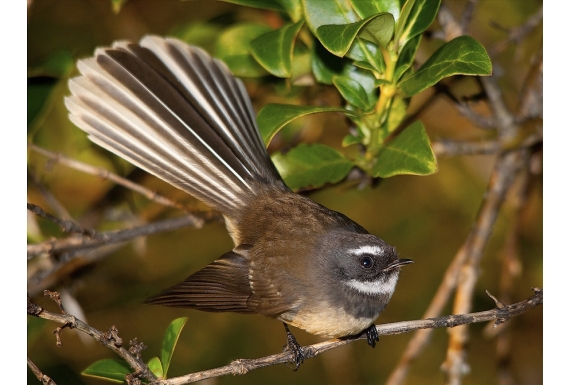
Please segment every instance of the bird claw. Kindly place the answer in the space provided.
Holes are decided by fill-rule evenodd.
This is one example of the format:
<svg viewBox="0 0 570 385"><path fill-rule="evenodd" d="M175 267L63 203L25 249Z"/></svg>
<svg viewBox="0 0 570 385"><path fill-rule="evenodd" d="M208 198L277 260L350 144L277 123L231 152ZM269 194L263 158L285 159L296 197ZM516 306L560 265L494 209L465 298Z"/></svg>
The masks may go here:
<svg viewBox="0 0 570 385"><path fill-rule="evenodd" d="M289 362L295 366L290 368L295 372L305 360L305 354L304 350L299 343L298 343L286 324L284 324L286 332L287 343L284 348L284 351L290 351L293 355L293 359Z"/></svg>
<svg viewBox="0 0 570 385"><path fill-rule="evenodd" d="M379 340L379 336L375 325L373 324L365 330L368 345L374 348Z"/></svg>

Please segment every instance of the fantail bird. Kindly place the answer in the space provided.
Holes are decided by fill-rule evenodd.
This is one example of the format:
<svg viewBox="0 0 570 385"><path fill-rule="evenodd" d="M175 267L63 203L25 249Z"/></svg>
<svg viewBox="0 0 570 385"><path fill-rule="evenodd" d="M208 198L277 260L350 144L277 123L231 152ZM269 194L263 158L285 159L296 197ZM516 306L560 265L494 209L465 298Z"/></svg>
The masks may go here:
<svg viewBox="0 0 570 385"><path fill-rule="evenodd" d="M345 216L291 191L285 184L271 161L258 131L252 106L243 83L232 75L226 65L201 49L172 38L146 36L138 44L124 41L115 42L111 48L98 48L94 57L78 61L78 68L82 75L68 81L71 93L65 100L72 122L89 134L92 141L193 196L222 213L236 247L182 282L149 299L147 303L217 312L226 311L261 314L279 319L285 324L290 348L294 352L297 368L303 359L302 351L287 328L288 324L325 338L349 336L366 331L369 345L374 346L378 338L373 322L385 308L394 291L401 266L412 263L410 259L399 259L394 248Z"/></svg>

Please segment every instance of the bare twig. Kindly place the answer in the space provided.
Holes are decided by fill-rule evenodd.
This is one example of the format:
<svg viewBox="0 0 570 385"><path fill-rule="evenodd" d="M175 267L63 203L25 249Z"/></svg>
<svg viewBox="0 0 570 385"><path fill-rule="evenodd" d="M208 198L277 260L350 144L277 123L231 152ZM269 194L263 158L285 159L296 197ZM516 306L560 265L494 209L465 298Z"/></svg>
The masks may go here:
<svg viewBox="0 0 570 385"><path fill-rule="evenodd" d="M509 44L515 44L519 43L535 28L539 25L543 18L543 5L538 10L525 21L525 23L518 27L510 30L508 36L503 40L498 43L492 48L489 51L489 56L494 57L506 49Z"/></svg>
<svg viewBox="0 0 570 385"><path fill-rule="evenodd" d="M50 377L42 373L38 367L33 363L29 357L28 356L27 361L28 367L31 369L34 374L43 385L57 385Z"/></svg>
<svg viewBox="0 0 570 385"><path fill-rule="evenodd" d="M204 219L194 215L186 215L122 230L97 233L90 237L70 237L63 239L52 240L27 246L27 251L28 257L44 254L65 253L75 253L95 248L101 246L128 241L134 238L151 234L178 229L183 227L190 226L197 228L201 228L205 223Z"/></svg>
<svg viewBox="0 0 570 385"><path fill-rule="evenodd" d="M27 203L27 209L35 214L56 224L65 232L70 233L75 233L85 235L92 238L97 238L99 235L92 229L85 229L78 224L71 220L66 220L60 219L46 212L40 207L31 203Z"/></svg>
<svg viewBox="0 0 570 385"><path fill-rule="evenodd" d="M521 172L517 182L513 189L513 199L509 199L512 204L515 218L506 238L503 251L501 254L501 274L499 286L501 290L499 294L503 301L510 302L513 296L515 284L515 280L521 276L522 267L518 247L518 242L521 221L519 220L526 205L527 199L530 172L526 165ZM511 358L511 328L509 323L499 330L496 336L497 366L499 385L513 385L516 383L510 366ZM485 335L492 335L491 328L486 328ZM528 158L523 161L528 165L529 161Z"/></svg>
<svg viewBox="0 0 570 385"><path fill-rule="evenodd" d="M48 158L53 162L81 171L85 173L97 176L103 179L107 179L127 188L139 193L148 199L165 206L172 207L186 211L185 206L168 198L161 195L156 192L149 189L102 168L95 167L90 165L44 149L31 143L28 143L28 148Z"/></svg>
<svg viewBox="0 0 570 385"><path fill-rule="evenodd" d="M476 143L439 142L434 144L434 152L447 155L502 152L496 165L476 221L468 237L447 270L444 279L424 316L431 317L439 315L459 280L461 282L455 300L454 313L466 313L470 311L474 285L476 281L479 262L506 193L512 184L517 173L522 167L528 147L523 145L517 150L513 151L512 142L516 142L516 137L519 133L519 129L512 114L507 107L501 95L501 91L494 78L480 78L481 83L484 88L493 112L492 118L485 118L483 126L493 126L499 133L499 140ZM462 371L466 366L463 356L464 345L467 340L467 328L452 329L445 367L450 374L448 378L449 383L459 384ZM386 384L394 385L402 383L410 365L427 343L431 330L422 330L415 334ZM448 40L464 33L448 8L442 5L437 16ZM519 140L520 144L537 143L543 139L541 133Z"/></svg>
<svg viewBox="0 0 570 385"><path fill-rule="evenodd" d="M130 352L126 349L122 347L122 343L114 338L108 338L111 334L102 332L92 327L70 314L65 313L59 314L48 311L39 306L32 303L28 297L27 314L33 316L54 321L63 325L62 327L58 327L54 332L57 338L57 345L61 347L61 341L60 337L61 331L65 328L76 329L90 336L112 350L121 357L135 370L141 373L141 377L151 381L157 380L156 376L152 373L140 358ZM47 292L46 296L55 298L58 296L53 292Z"/></svg>
<svg viewBox="0 0 570 385"><path fill-rule="evenodd" d="M449 266L439 287L432 301L424 314L424 318L435 317L440 314L456 286L463 266L470 256L476 256L480 257L491 233L492 228L507 190L512 184L510 170L500 167L504 171L495 177L491 178L491 185L479 211L474 224L464 243ZM427 344L432 330L423 330L416 333L409 343L406 349L386 383L388 385L397 385L403 382L411 364ZM460 311L453 311L460 314Z"/></svg>
<svg viewBox="0 0 570 385"><path fill-rule="evenodd" d="M257 359L239 359L223 367L190 374L159 381L137 357L138 350L132 353L106 339L105 334L93 328L72 316L48 312L28 300L28 314L47 319L66 325L73 324L75 328L91 336L114 351L127 361L132 368L144 378L152 380L151 385L178 385L187 384L210 378L218 377L226 375L242 375L256 369L273 365L290 362L293 358L291 352L285 352ZM461 325L481 322L494 321L499 324L511 318L519 315L543 303L543 291L539 289L533 289L536 294L523 301L510 305L502 306L491 310L468 314L446 316L421 320L399 322L380 325L375 325L379 335L392 335L406 333L414 330L439 328L444 327L451 328ZM360 336L341 339L336 339L304 347L307 359L315 357L326 351L366 338L364 334Z"/></svg>
<svg viewBox="0 0 570 385"><path fill-rule="evenodd" d="M30 178L32 183L35 187L40 193L43 197L47 203L58 216L65 220L68 220L72 218L71 216L65 207L41 182L39 177L32 170L28 169L28 175Z"/></svg>
<svg viewBox="0 0 570 385"><path fill-rule="evenodd" d="M542 52L533 58L530 70L526 78L522 89L519 106L516 115L516 122L519 124L523 123L526 119L533 118L538 118L542 119L543 115L543 57Z"/></svg>
<svg viewBox="0 0 570 385"><path fill-rule="evenodd" d="M472 306L472 300L480 264L484 249L489 239L500 208L504 200L506 193L513 183L516 175L521 166L521 155L518 151L504 154L497 163L490 179L490 184L486 192L485 197L478 216L481 225L475 233L466 240L466 255L465 262L461 268L458 278L458 284L453 307L453 313L469 312ZM448 377L448 384L460 384L462 376L467 373L467 365L465 361L465 347L469 338L467 327L461 327L450 331L450 338L446 360L443 367Z"/></svg>

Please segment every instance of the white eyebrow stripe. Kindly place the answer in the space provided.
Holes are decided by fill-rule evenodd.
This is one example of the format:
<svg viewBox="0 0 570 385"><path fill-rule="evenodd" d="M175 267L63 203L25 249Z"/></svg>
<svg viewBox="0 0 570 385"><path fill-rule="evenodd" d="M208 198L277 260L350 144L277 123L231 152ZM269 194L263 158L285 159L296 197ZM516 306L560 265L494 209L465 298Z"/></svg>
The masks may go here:
<svg viewBox="0 0 570 385"><path fill-rule="evenodd" d="M398 274L391 274L387 280L381 278L375 281L369 282L364 281L360 281L353 279L343 282L348 286L354 289L363 294L374 295L387 294L390 298L394 291L398 278Z"/></svg>
<svg viewBox="0 0 570 385"><path fill-rule="evenodd" d="M380 256L384 254L382 249L378 246L374 245L364 245L357 248L352 249L348 250L348 252L354 255L371 254Z"/></svg>

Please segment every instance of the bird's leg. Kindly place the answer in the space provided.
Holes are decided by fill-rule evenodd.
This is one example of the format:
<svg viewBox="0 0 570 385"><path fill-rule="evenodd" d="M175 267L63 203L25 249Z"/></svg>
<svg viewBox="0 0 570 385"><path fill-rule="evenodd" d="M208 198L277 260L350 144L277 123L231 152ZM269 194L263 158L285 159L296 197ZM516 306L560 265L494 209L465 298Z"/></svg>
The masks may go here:
<svg viewBox="0 0 570 385"><path fill-rule="evenodd" d="M292 352L294 357L292 362L295 366L293 369L295 372L303 362L305 358L304 349L299 345L294 336L290 331L287 324L283 322L286 332L287 344L283 350L288 350Z"/></svg>
<svg viewBox="0 0 570 385"><path fill-rule="evenodd" d="M365 330L368 345L370 345L373 349L379 340L379 336L375 325L373 323L371 326L366 329Z"/></svg>

